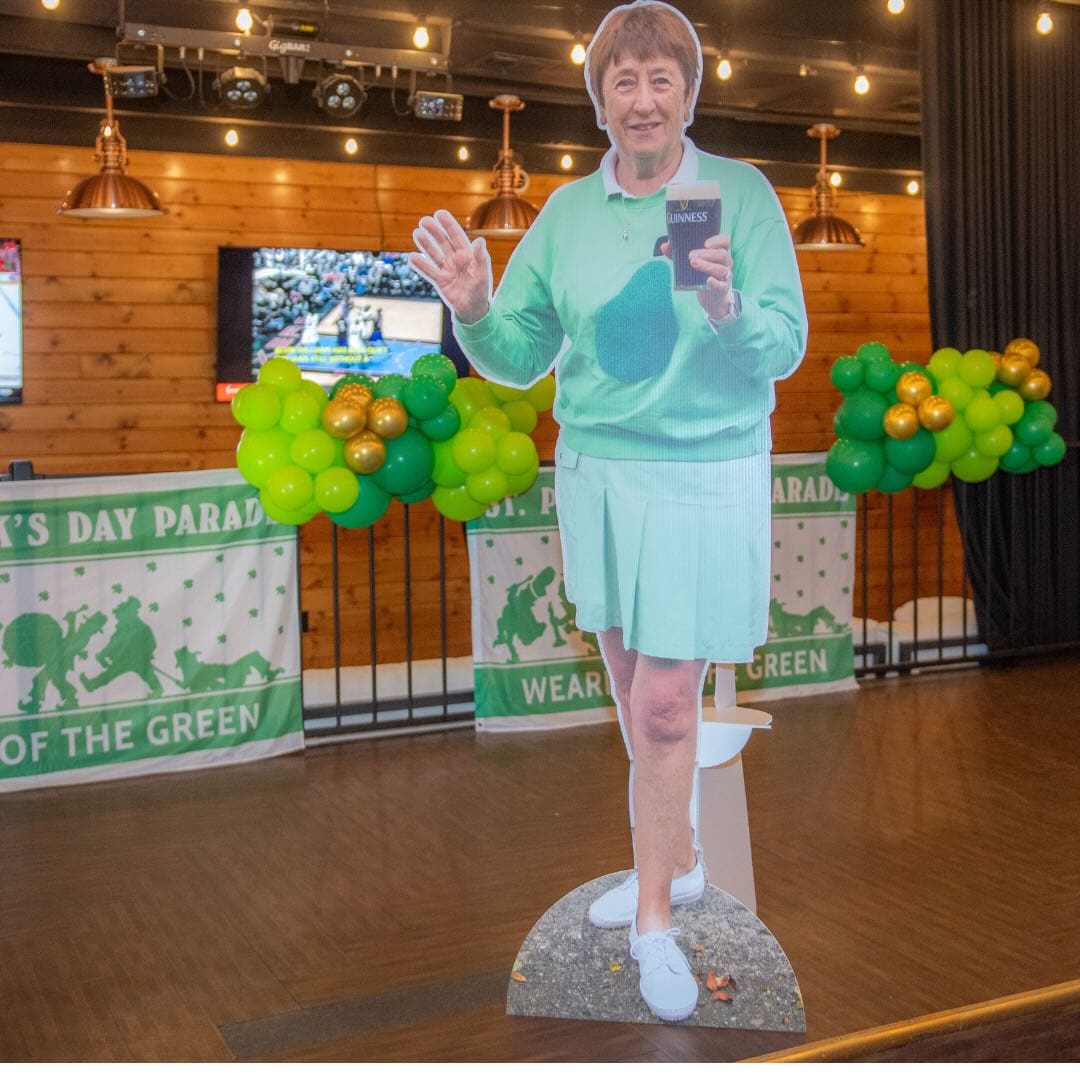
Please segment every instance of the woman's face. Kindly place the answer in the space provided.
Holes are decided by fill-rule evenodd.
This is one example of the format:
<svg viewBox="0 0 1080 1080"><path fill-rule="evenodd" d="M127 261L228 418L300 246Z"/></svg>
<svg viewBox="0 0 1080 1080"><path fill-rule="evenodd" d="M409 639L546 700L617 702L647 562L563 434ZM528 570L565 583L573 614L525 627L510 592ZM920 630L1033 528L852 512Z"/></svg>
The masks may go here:
<svg viewBox="0 0 1080 1080"><path fill-rule="evenodd" d="M690 107L688 90L677 62L671 57L654 57L642 61L625 57L610 65L601 80L602 94L601 114L621 160L634 160L645 166L664 165L679 152L684 125L689 121Z"/></svg>

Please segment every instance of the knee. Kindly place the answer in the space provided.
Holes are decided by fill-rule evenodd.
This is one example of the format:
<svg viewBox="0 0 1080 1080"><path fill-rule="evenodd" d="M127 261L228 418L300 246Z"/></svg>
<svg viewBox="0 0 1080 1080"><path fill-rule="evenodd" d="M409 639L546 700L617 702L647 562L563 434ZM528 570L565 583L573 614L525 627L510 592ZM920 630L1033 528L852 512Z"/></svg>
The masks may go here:
<svg viewBox="0 0 1080 1080"><path fill-rule="evenodd" d="M677 744L690 737L696 722L696 716L691 704L675 696L650 697L639 704L639 711L635 711L635 725L650 743L662 746L671 746Z"/></svg>

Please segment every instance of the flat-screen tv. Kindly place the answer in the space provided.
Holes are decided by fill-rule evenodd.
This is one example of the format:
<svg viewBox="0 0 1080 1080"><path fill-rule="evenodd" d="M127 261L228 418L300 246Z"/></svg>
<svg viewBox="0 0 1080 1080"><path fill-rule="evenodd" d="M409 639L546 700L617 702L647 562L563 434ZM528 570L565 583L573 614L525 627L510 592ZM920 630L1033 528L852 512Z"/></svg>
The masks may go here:
<svg viewBox="0 0 1080 1080"><path fill-rule="evenodd" d="M468 364L452 335L449 314L433 287L408 264L407 252L271 247L251 248L219 247L217 400L228 401L240 387L255 380L263 362L278 355L294 361L308 377L327 387L346 373L361 372L374 376L392 373L408 374L416 359L429 352L443 352L452 357L465 375Z"/></svg>
<svg viewBox="0 0 1080 1080"><path fill-rule="evenodd" d="M17 239L0 239L0 404L12 404L21 402L23 385L23 350L21 244Z"/></svg>

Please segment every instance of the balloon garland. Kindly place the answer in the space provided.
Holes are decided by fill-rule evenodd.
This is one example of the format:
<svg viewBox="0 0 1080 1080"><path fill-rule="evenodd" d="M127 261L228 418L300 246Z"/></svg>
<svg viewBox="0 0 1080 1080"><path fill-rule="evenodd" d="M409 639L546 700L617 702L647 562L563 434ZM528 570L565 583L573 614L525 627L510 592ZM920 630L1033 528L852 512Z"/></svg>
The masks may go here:
<svg viewBox="0 0 1080 1080"><path fill-rule="evenodd" d="M827 456L827 473L839 489L857 494L873 490L894 494L912 485L925 489L937 488L951 475L970 483L985 480L999 468L1012 473L1024 473L1062 461L1066 443L1054 430L1058 413L1046 399L1051 389L1050 377L1039 366L1039 348L1031 339L1016 338L1000 353L973 348L963 353L953 347L936 350L926 367L913 363L896 364L882 343L864 343L853 356L838 357L830 371L831 382L845 396L833 419L837 439Z"/></svg>
<svg viewBox="0 0 1080 1080"><path fill-rule="evenodd" d="M479 516L504 496L522 494L537 480L540 459L531 436L541 413L553 407L555 380L549 375L525 391L470 377L458 379L452 360L435 352L418 358L409 377L393 373L376 379L355 373L338 379L329 395L288 359L273 357L261 367L257 382L241 389L232 402L233 416L244 429L236 453L237 466L246 480L258 488L266 515L280 523L300 525L323 511L338 526L361 529L377 522L395 497L404 504L418 503L429 497L443 516L462 522Z"/></svg>

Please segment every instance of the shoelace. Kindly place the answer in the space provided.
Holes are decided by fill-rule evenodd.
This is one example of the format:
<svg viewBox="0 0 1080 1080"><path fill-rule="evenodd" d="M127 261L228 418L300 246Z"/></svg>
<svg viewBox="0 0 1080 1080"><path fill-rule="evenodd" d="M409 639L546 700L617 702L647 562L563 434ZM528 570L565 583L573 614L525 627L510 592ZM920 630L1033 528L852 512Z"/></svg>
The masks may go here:
<svg viewBox="0 0 1080 1080"><path fill-rule="evenodd" d="M683 974L688 966L686 960L674 942L674 938L679 937L682 931L674 926L663 932L651 932L640 936L630 949L631 956L639 963L642 975L649 975L665 964L673 974Z"/></svg>

